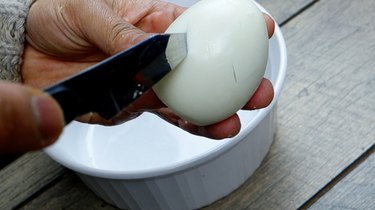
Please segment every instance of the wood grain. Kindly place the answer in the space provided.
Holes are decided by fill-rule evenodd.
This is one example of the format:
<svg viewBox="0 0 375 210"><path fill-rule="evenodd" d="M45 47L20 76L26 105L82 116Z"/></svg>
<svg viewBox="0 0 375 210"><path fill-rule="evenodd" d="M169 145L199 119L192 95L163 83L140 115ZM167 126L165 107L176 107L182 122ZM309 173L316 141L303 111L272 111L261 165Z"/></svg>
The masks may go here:
<svg viewBox="0 0 375 210"><path fill-rule="evenodd" d="M24 155L8 166L0 171L0 209L4 210L8 209L12 209L19 205L32 195L39 191L58 177L66 170L58 164L53 161L42 152L35 152Z"/></svg>
<svg viewBox="0 0 375 210"><path fill-rule="evenodd" d="M52 186L46 191L42 193L37 197L19 209L25 210L32 209L52 209L50 210L59 209L87 209L94 210L98 209L103 210L112 210L117 208L107 204L95 195L87 188L84 185L79 179L73 172L67 172L62 177L61 181Z"/></svg>
<svg viewBox="0 0 375 210"><path fill-rule="evenodd" d="M313 210L326 209L375 209L375 179L374 181L375 173L375 144L371 149L364 154L354 165L346 169L351 173L346 172L335 178L334 182L327 186L316 196L317 198L312 206L307 203L306 207Z"/></svg>
<svg viewBox="0 0 375 210"><path fill-rule="evenodd" d="M227 197L205 209L296 209L328 183L344 169L375 143L375 125L374 121L375 111L375 45L373 41L375 34L375 28L372 22L375 18L375 1L328 0L318 2L282 27L286 39L289 53L289 60L288 73L282 96L279 103L278 129L275 141L267 157L262 165L252 177L239 189Z"/></svg>
<svg viewBox="0 0 375 210"><path fill-rule="evenodd" d="M305 9L314 3L315 3L319 0L286 0L282 1L276 0L256 0L259 4L263 6L273 17L276 21L276 22L280 24L283 23L298 14Z"/></svg>

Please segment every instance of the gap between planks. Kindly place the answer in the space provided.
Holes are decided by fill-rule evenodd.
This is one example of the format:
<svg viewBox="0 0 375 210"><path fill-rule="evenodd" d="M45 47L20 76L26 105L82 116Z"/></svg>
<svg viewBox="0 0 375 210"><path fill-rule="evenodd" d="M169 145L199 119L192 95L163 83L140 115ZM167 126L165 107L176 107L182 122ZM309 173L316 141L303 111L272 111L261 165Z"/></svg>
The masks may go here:
<svg viewBox="0 0 375 210"><path fill-rule="evenodd" d="M304 210L308 209L321 198L343 179L353 171L360 165L369 157L375 153L375 144L373 144L370 148L365 151L365 152L349 165L340 173L334 178L329 182L315 194L297 209L300 210Z"/></svg>
<svg viewBox="0 0 375 210"><path fill-rule="evenodd" d="M42 194L53 186L57 184L65 178L63 177L66 177L68 173L74 173L68 169L66 169L53 180L48 183L41 188L30 196L12 208L12 210L15 210L20 209L26 205L30 202L35 198L36 198Z"/></svg>
<svg viewBox="0 0 375 210"><path fill-rule="evenodd" d="M321 0L315 0L311 2L306 5L297 11L292 15L280 23L279 22L280 27L286 24L293 19L302 13L306 10L313 6L315 4L319 2Z"/></svg>

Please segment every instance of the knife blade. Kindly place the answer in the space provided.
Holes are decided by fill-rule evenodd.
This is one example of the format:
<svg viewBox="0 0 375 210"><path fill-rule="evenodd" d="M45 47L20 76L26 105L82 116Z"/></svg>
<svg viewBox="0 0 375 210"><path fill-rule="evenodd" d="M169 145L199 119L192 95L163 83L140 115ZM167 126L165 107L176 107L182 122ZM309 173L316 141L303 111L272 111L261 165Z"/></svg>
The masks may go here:
<svg viewBox="0 0 375 210"><path fill-rule="evenodd" d="M59 103L63 110L66 125L77 117L90 112L98 113L102 117L106 119L111 119L155 84L178 65L187 56L187 51L186 34L157 34L152 36L132 47L108 58L76 74L45 89L44 91L49 94Z"/></svg>

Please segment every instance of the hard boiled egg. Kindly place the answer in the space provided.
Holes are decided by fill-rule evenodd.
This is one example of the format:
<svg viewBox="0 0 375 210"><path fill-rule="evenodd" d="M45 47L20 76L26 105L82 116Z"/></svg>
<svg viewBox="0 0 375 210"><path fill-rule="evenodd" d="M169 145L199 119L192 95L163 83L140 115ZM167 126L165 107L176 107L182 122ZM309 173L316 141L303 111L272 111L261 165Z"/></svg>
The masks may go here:
<svg viewBox="0 0 375 210"><path fill-rule="evenodd" d="M266 25L263 15L256 5L250 0L201 0L188 9L171 24L165 33L186 33L187 41L188 55L180 65L154 86L154 90L160 99L173 111L182 118L197 125L207 125L215 123L227 118L235 113L245 105L260 83L265 72L268 55L268 38Z"/></svg>

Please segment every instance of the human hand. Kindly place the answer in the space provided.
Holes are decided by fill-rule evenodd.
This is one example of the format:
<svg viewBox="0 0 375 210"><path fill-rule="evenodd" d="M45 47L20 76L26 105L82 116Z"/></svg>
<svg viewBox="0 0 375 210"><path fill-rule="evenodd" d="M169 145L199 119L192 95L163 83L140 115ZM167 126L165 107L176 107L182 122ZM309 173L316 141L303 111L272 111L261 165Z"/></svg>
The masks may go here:
<svg viewBox="0 0 375 210"><path fill-rule="evenodd" d="M25 48L24 61L22 68L22 75L24 83L40 88L45 87L75 73L135 44L154 33L163 33L177 16L183 12L184 8L166 2L149 0L137 1L121 0L117 1L107 0L83 0L79 1L69 0L38 0L32 5L27 22L27 39L28 43ZM191 133L217 139L236 135L240 129L240 122L237 114L215 125L200 127L185 122L169 110L157 97L151 89L112 120L107 121L96 115L86 115L80 118L81 121L108 125L115 124L134 118L144 111L149 111L157 114L168 121ZM268 80L264 79L256 92L243 109L263 108L271 102L273 97L273 90L272 85ZM269 16L265 16L268 26L269 36L273 35L274 23Z"/></svg>
<svg viewBox="0 0 375 210"><path fill-rule="evenodd" d="M24 83L37 87L45 87L90 66L139 42L151 35L151 33L162 33L176 17L183 12L184 9L168 3L151 0L138 0L134 1L126 0L120 0L116 1L110 0L38 0L32 6L29 13L27 21L26 32L27 43L24 54L24 62L22 70L22 76Z"/></svg>
<svg viewBox="0 0 375 210"><path fill-rule="evenodd" d="M23 85L0 81L0 154L20 153L32 150L40 149L49 145L55 141L60 134L64 126L64 122L62 112L55 100L38 90Z"/></svg>

